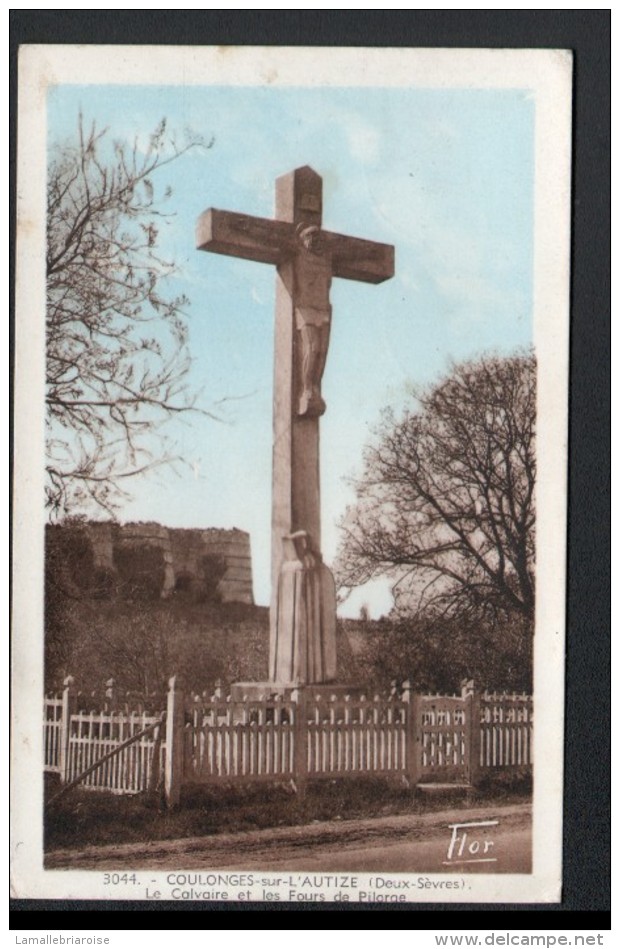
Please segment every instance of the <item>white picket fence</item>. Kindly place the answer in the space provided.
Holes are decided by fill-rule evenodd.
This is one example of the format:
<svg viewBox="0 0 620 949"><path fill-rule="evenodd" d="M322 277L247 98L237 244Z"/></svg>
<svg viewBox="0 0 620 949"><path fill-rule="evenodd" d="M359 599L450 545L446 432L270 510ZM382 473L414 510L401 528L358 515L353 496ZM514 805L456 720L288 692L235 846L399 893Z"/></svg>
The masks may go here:
<svg viewBox="0 0 620 949"><path fill-rule="evenodd" d="M532 764L533 704L531 696L513 694L484 692L480 700L480 768L528 767Z"/></svg>
<svg viewBox="0 0 620 949"><path fill-rule="evenodd" d="M307 696L296 695L291 701L272 699L236 702L215 698L209 702L194 701L184 727L183 781L194 783L214 783L232 780L238 781L319 779L363 775L392 775L406 772L406 705L401 701L376 696L372 699L351 696L327 698L308 689Z"/></svg>
<svg viewBox="0 0 620 949"><path fill-rule="evenodd" d="M407 731L408 705L399 699L377 696L372 698L352 697L341 700L311 700L307 708L307 772L310 777L337 777L361 775L385 775L404 774L407 770Z"/></svg>
<svg viewBox="0 0 620 949"><path fill-rule="evenodd" d="M164 785L168 803L178 803L182 787L199 784L236 784L262 782L292 782L300 790L310 780L372 776L403 779L410 785L445 781L475 785L483 771L532 767L532 697L505 693L474 693L472 682L465 684L460 696L418 695L407 685L387 696L345 695L307 686L284 696L233 700L219 689L212 695L185 696L172 678L164 711L103 708L79 710L71 679L62 694L45 697L44 724L45 770L59 773L64 784L80 779L84 787L123 794L144 792Z"/></svg>
<svg viewBox="0 0 620 949"><path fill-rule="evenodd" d="M221 781L292 780L295 772L295 718L296 710L292 704L268 699L260 702L233 702L214 696L212 700L194 700L185 718L184 729L183 781L189 783L211 783Z"/></svg>
<svg viewBox="0 0 620 949"><path fill-rule="evenodd" d="M44 706L44 720L43 735L45 771L61 773L61 750L63 738L63 696L51 694L45 697Z"/></svg>

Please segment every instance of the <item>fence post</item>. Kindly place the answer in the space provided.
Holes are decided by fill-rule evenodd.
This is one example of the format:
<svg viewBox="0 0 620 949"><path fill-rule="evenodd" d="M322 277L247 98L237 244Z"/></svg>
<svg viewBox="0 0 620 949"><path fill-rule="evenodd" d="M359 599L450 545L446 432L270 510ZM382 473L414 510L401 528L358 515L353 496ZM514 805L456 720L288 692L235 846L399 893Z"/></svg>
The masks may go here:
<svg viewBox="0 0 620 949"><path fill-rule="evenodd" d="M64 680L64 688L62 697L61 728L59 755L59 766L61 783L65 783L69 778L69 747L71 728L71 717L77 710L77 697L74 685L75 679L69 675Z"/></svg>
<svg viewBox="0 0 620 949"><path fill-rule="evenodd" d="M169 680L169 689L167 697L166 732L165 773L165 792L166 804L169 809L177 806L180 800L180 796L184 763L184 735L185 717L184 696L177 676L172 676Z"/></svg>
<svg viewBox="0 0 620 949"><path fill-rule="evenodd" d="M299 797L303 799L306 791L307 777L308 731L306 692L304 686L300 686L291 693L291 700L294 704L294 782L296 791Z"/></svg>
<svg viewBox="0 0 620 949"><path fill-rule="evenodd" d="M405 728L405 779L410 788L415 788L419 780L420 770L418 739L418 733L420 725L420 696L412 691L411 684L409 680L403 682L402 693L402 702L406 705Z"/></svg>
<svg viewBox="0 0 620 949"><path fill-rule="evenodd" d="M469 784L475 788L478 782L480 769L481 727L481 697L475 690L473 678L461 682L461 691L462 697L465 701L466 717L466 736L468 752L467 775Z"/></svg>

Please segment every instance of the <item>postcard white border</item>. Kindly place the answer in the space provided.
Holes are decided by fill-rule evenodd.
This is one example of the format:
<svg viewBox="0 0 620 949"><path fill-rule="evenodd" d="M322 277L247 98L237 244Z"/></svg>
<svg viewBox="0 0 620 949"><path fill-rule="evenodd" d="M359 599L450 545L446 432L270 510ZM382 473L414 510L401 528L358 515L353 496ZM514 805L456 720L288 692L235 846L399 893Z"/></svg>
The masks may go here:
<svg viewBox="0 0 620 949"><path fill-rule="evenodd" d="M538 364L537 594L535 656L535 784L533 818L533 873L529 875L475 875L465 895L448 891L417 897L426 902L558 902L561 894L565 591L567 468L572 53L562 50L427 49L110 46L22 46L19 56L16 291L13 669L13 718L12 775L15 807L12 827L13 895L22 898L109 899L99 872L42 870L41 697L43 693L42 644L44 373L46 94L50 85L61 83L313 86L329 85L446 88L520 88L530 90L536 104L534 335ZM114 899L140 899L138 887L115 887Z"/></svg>

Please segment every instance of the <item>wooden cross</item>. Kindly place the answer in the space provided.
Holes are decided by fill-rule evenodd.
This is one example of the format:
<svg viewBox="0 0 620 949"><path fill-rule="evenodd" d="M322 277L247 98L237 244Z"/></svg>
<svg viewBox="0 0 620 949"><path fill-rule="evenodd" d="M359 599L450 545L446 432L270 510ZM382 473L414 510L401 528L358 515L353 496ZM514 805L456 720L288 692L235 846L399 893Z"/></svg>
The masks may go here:
<svg viewBox="0 0 620 949"><path fill-rule="evenodd" d="M332 276L378 284L394 276L394 247L322 230L322 178L307 165L276 179L276 219L268 219L210 208L199 217L197 225L197 247L202 250L273 264L277 267L274 372L272 517L272 592L270 622L270 680L281 681L283 673L277 654L282 653L282 609L278 605L279 579L283 562L285 538L304 531L306 548L320 560L319 418L326 408L319 391L327 350L331 312L328 289ZM333 657L307 671L295 674L296 681L328 681L335 676L335 644Z"/></svg>

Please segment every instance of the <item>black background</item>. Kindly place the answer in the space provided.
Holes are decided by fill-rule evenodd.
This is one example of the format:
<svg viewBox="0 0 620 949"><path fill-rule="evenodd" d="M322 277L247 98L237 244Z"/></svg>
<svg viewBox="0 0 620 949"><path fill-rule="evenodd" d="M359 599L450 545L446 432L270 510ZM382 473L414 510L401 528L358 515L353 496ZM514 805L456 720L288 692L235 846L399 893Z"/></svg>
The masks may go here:
<svg viewBox="0 0 620 949"><path fill-rule="evenodd" d="M14 198L18 46L25 43L426 47L558 48L574 50L574 113L571 317L571 341L565 785L563 902L558 905L494 905L322 906L304 905L136 903L12 900L11 928L51 931L94 928L117 929L214 928L216 923L178 912L224 912L230 915L216 919L219 927L233 930L255 927L258 912L315 912L312 921L293 916L260 922L317 929L350 928L525 929L609 929L610 923L609 780L610 776L609 597L610 418L609 355L610 321L610 10L386 11L314 11L10 10L11 175ZM11 239L13 268L15 225L13 212ZM406 917L387 918L393 912L409 913Z"/></svg>

